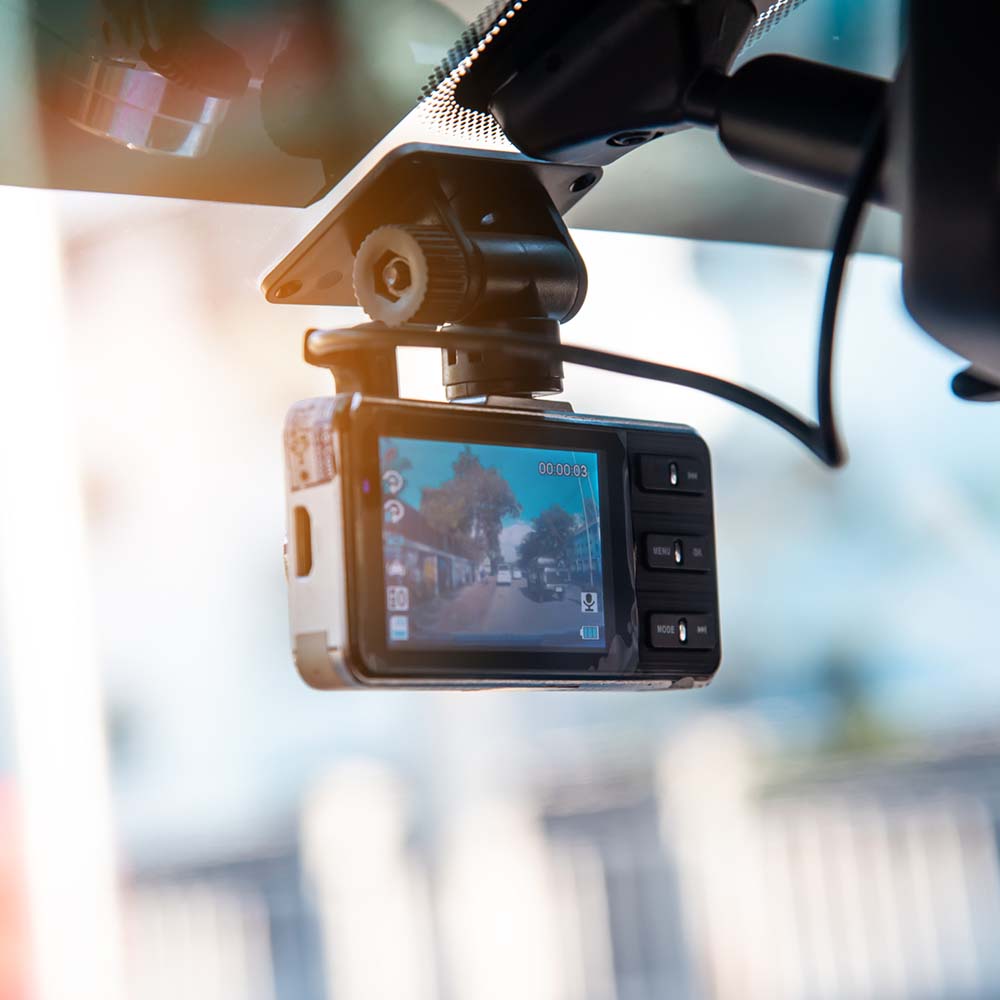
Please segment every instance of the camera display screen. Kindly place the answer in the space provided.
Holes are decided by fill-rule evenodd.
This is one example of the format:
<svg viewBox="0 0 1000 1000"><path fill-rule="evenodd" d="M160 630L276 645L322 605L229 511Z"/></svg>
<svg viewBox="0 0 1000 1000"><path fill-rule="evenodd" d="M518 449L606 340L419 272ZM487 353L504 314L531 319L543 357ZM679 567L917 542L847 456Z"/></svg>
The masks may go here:
<svg viewBox="0 0 1000 1000"><path fill-rule="evenodd" d="M385 583L386 635L389 646L423 648L455 647L561 649L601 651L607 647L601 519L601 461L597 452L396 437L379 437L383 521L382 534Z"/></svg>

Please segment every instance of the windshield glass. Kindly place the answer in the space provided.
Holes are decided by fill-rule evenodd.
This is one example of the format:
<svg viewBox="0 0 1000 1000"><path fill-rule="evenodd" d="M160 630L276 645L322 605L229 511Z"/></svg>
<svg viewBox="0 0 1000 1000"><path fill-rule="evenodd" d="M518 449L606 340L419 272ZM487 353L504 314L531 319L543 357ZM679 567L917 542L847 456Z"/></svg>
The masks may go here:
<svg viewBox="0 0 1000 1000"><path fill-rule="evenodd" d="M0 107L8 141L0 142L0 183L303 207L320 203L397 123L406 139L463 145L484 143L481 134L456 134L414 114L423 86L487 0L199 0L102 3L98 0L8 0L0 5ZM819 247L828 244L837 200L751 174L732 163L710 131L696 127L647 145L622 159L575 211L572 224L588 228ZM786 53L886 78L894 76L899 59L899 0L815 0L786 4L755 4L772 15L736 64L771 53ZM868 249L894 252L899 239L889 218L868 227ZM301 227L300 237L326 212ZM284 253L297 241L286 235Z"/></svg>

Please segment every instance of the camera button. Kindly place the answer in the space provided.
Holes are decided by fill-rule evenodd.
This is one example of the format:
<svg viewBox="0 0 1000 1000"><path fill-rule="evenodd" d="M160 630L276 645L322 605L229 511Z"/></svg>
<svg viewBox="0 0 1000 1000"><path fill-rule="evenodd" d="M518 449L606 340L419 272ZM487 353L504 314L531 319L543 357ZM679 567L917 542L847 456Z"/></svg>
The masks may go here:
<svg viewBox="0 0 1000 1000"><path fill-rule="evenodd" d="M689 649L708 650L716 647L717 639L714 617L710 615L687 615L654 613L650 616L649 643L654 649Z"/></svg>
<svg viewBox="0 0 1000 1000"><path fill-rule="evenodd" d="M705 537L676 536L657 534L645 535L645 560L648 567L653 570L664 571L680 570L695 571L708 571L711 567L709 547Z"/></svg>
<svg viewBox="0 0 1000 1000"><path fill-rule="evenodd" d="M702 463L696 459L656 455L639 455L640 484L643 490L651 492L704 493L707 487L705 472Z"/></svg>

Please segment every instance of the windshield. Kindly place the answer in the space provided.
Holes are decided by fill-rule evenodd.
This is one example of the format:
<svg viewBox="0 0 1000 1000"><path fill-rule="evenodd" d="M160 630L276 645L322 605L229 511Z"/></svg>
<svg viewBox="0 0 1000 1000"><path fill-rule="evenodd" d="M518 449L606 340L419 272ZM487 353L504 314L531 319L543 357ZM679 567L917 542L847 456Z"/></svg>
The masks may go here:
<svg viewBox="0 0 1000 1000"><path fill-rule="evenodd" d="M488 0L193 0L102 3L98 0L8 0L0 5L0 109L7 124L7 141L0 143L0 183L303 207L337 200L338 182L398 123L399 139L482 146L483 135L456 135L413 113L425 83ZM695 128L665 138L627 155L577 207L571 221L578 227L825 248L833 227L836 199L751 174L732 163L710 131ZM755 2L767 15L736 63L771 53L787 53L886 78L894 76L899 59L899 0L824 0ZM868 226L867 248L894 253L899 238L889 218ZM280 257L326 213L322 208L314 218L286 225Z"/></svg>

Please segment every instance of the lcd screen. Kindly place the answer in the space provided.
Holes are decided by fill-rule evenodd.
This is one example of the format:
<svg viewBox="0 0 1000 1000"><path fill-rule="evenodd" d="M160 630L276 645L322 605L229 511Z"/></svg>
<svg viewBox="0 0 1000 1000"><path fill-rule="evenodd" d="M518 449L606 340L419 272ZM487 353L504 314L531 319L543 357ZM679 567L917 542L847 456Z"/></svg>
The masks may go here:
<svg viewBox="0 0 1000 1000"><path fill-rule="evenodd" d="M602 554L601 453L381 436L379 445L383 512L386 636L391 648L434 648L451 647L563 649L600 651L606 648L604 568Z"/></svg>

